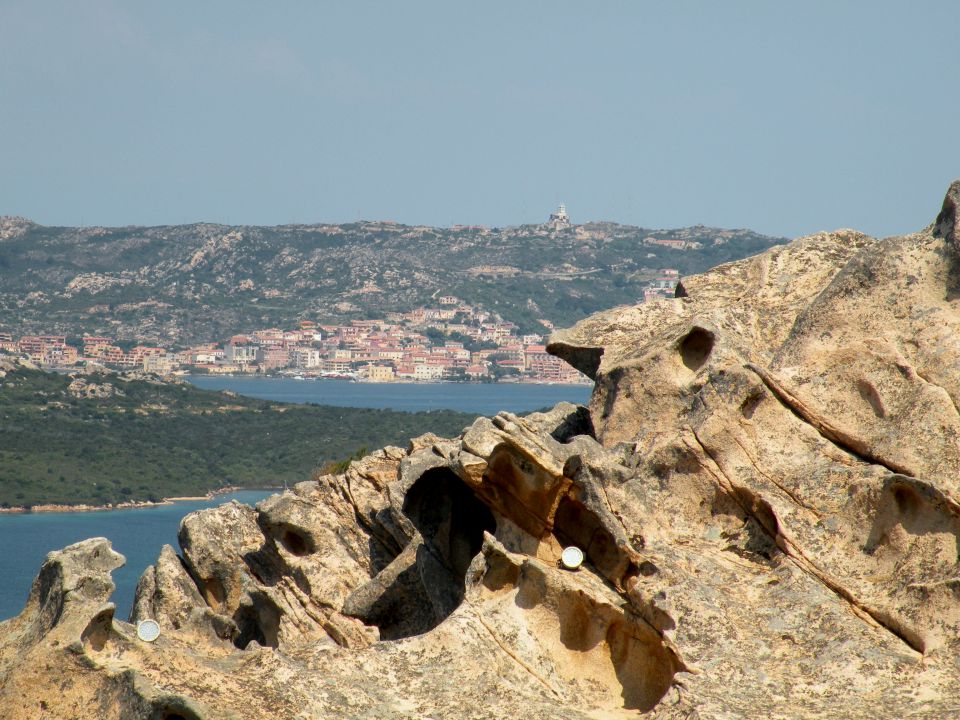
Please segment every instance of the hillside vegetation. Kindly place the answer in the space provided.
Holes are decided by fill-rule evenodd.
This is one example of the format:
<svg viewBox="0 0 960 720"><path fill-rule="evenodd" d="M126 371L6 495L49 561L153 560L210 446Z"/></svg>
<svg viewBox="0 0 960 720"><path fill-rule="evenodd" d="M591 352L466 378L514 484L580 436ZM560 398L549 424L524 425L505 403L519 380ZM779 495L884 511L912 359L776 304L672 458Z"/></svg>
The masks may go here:
<svg viewBox="0 0 960 720"><path fill-rule="evenodd" d="M386 311L407 311L430 302L435 295L449 294L496 312L527 330L542 331L541 318L565 327L600 309L640 301L644 285L663 268L677 268L683 276L756 253L785 240L742 230L723 230L699 226L674 230L653 230L611 223L593 223L560 228L538 225L504 228L407 226L389 222L359 222L345 225L233 226L202 224L179 226L104 228L45 227L17 217L0 217L0 328L17 333L46 332L76 336L86 332L147 342L188 343L216 340L258 327L289 326L299 319L334 321L383 316ZM682 247L665 247L663 241L678 241Z"/></svg>
<svg viewBox="0 0 960 720"><path fill-rule="evenodd" d="M314 469L349 457L362 447L374 448L389 444L406 445L409 438L428 432L454 436L475 417L454 411L408 412L274 403L203 390L187 384L169 384L146 378L109 374L72 377L10 364L0 383L0 505L6 507L39 504L102 504L200 494L227 485L259 487L306 481ZM77 397L100 393L104 397Z"/></svg>

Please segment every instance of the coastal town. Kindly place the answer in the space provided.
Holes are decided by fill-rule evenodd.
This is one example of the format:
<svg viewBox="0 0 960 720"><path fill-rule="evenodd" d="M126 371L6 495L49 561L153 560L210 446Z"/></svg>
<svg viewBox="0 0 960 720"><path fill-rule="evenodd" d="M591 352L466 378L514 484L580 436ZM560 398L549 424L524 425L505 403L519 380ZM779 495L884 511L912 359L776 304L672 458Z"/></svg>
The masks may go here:
<svg viewBox="0 0 960 720"><path fill-rule="evenodd" d="M405 312L389 312L376 319L355 319L344 324L329 324L304 318L293 328L262 328L218 341L181 348L126 343L115 337L88 335L76 338L55 334L15 335L0 330L0 353L15 355L44 368L102 367L123 370L139 370L160 375L183 374L272 374L308 378L347 379L368 382L488 382L589 383L588 379L563 361L546 353L544 334L522 332L515 324L502 319L499 315L450 295L438 295L430 305ZM666 269L643 290L643 302L672 296L679 278L678 270ZM554 329L548 320L539 321L545 328Z"/></svg>

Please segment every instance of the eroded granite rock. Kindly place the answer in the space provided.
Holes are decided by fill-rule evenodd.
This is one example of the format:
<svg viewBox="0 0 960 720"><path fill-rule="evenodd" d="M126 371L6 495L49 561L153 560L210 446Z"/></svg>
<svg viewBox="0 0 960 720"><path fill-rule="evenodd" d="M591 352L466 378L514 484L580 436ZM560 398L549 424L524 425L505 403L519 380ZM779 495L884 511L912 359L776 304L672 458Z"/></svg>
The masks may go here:
<svg viewBox="0 0 960 720"><path fill-rule="evenodd" d="M683 281L674 299L603 312L554 335L548 348L596 379L589 409L562 403L548 413L480 418L458 438L417 437L406 450L388 447L354 463L342 475L318 477L251 509L234 503L190 515L181 523L180 554L168 546L140 581L132 620L156 618L164 633L153 645L137 640L134 627L113 617L109 571L122 560L100 539L50 554L23 614L0 626L0 704L11 717L142 718L555 718L950 717L960 708L957 656L960 627L960 311L960 258L953 244L957 185L953 185L936 222L918 234L878 241L849 230L815 235ZM582 548L587 562L575 573L559 566L560 552L570 544Z"/></svg>

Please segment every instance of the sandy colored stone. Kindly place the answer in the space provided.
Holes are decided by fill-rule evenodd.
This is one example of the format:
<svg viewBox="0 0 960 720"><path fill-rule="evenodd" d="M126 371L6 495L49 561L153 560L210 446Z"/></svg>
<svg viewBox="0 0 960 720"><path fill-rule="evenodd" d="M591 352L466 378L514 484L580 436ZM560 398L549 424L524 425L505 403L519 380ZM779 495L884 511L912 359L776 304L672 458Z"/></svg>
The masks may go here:
<svg viewBox="0 0 960 720"><path fill-rule="evenodd" d="M684 280L675 298L597 314L553 336L548 348L596 379L589 409L562 403L547 413L480 418L458 438L417 437L406 449L388 448L249 508L234 503L192 514L181 523L179 553L167 546L139 584L133 618L159 621L164 633L153 645L136 640L135 627L112 616L110 570L123 560L100 538L49 555L22 614L0 626L0 704L11 718L835 718L945 718L960 715L957 657L960 629L960 259L954 246L958 185L953 185L936 221L921 233L878 241L851 230L818 234ZM560 552L571 544L583 549L587 562L575 573L559 566Z"/></svg>

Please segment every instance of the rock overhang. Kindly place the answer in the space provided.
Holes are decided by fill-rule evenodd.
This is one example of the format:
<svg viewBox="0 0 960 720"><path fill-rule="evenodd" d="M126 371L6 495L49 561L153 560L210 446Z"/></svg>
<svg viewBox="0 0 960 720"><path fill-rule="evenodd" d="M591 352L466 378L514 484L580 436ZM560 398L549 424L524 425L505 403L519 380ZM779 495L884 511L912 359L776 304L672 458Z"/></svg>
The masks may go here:
<svg viewBox="0 0 960 720"><path fill-rule="evenodd" d="M599 314L551 337L550 349L597 380L589 411L568 406L524 418L504 414L477 422L458 439L425 438L372 454L337 476L322 476L249 510L227 506L184 521L180 556L168 548L141 581L133 620L150 615L171 631L165 645L138 647L92 581L90 595L73 595L70 623L54 612L37 639L38 603L6 625L9 648L20 642L36 657L63 658L46 642L62 631L75 657L112 687L129 676L109 707L141 708L129 717L225 717L231 712L256 718L283 709L319 718L377 706L387 715L461 716L466 707L489 718L521 712L546 717L631 716L650 709L668 716L766 716L773 687L781 716L944 714L956 701L953 655L960 626L960 487L960 412L960 315L954 306L956 183L934 225L914 235L879 242L853 231L825 232L685 280L681 297ZM228 667L271 685L267 700L232 705L209 678L222 678ZM568 543L586 551L586 569L572 574L557 565L559 551ZM159 692L180 662L182 693ZM23 686L8 658L7 696ZM41 575L56 578L56 562Z"/></svg>

